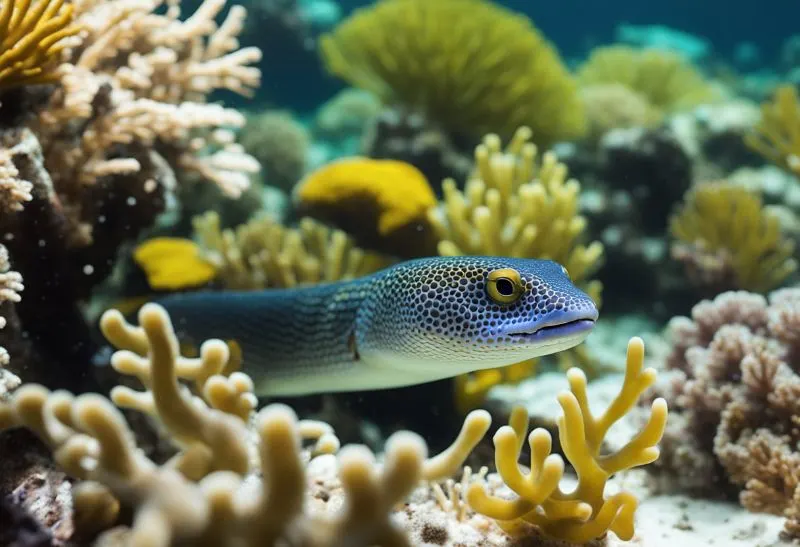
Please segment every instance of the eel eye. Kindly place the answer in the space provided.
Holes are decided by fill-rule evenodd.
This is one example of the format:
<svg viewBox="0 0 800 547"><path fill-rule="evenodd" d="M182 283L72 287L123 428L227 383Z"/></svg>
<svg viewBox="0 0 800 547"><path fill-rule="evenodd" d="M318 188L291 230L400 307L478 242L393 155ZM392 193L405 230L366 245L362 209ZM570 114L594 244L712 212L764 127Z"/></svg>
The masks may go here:
<svg viewBox="0 0 800 547"><path fill-rule="evenodd" d="M571 277L567 269L562 265L561 267L562 271L562 272L567 278L571 280Z"/></svg>
<svg viewBox="0 0 800 547"><path fill-rule="evenodd" d="M487 285L487 294L493 301L499 304L506 305L516 302L523 295L523 287L520 276L519 271L509 268L490 271L488 276Z"/></svg>

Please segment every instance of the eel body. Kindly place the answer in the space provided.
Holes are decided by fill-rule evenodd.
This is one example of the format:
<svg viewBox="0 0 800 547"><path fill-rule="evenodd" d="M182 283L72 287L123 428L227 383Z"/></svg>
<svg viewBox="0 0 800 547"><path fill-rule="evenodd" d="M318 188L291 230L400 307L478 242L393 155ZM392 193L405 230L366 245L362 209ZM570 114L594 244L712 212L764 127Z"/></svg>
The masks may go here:
<svg viewBox="0 0 800 547"><path fill-rule="evenodd" d="M481 369L493 368L560 351L579 344L589 333L598 315L594 302L571 282L564 268L553 261L491 257L434 257L405 262L356 280L289 289L270 289L258 292L206 292L174 295L159 301L168 311L180 339L196 343L213 338L234 341L241 349L245 371L254 379L259 395L299 395L312 393L377 389L422 383Z"/></svg>

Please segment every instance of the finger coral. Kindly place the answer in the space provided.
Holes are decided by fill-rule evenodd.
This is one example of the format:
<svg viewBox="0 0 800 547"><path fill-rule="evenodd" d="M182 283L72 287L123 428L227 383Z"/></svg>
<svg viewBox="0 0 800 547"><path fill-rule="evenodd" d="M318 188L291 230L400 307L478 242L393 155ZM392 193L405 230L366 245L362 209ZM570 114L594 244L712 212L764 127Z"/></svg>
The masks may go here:
<svg viewBox="0 0 800 547"><path fill-rule="evenodd" d="M666 479L665 484L682 487L714 498L727 493L738 494L740 502L749 510L786 515L786 534L796 538L800 532L800 479L800 458L797 420L800 415L800 288L776 290L767 297L742 291L723 293L711 301L701 301L692 310L691 318L679 317L672 320L669 327L672 349L666 363L674 375L668 384L659 386L659 390L672 401L672 416L662 443L662 459L651 469Z"/></svg>
<svg viewBox="0 0 800 547"><path fill-rule="evenodd" d="M428 221L428 211L438 203L434 192L424 175L412 165L400 161L371 159L355 157L339 160L322 167L308 175L296 188L294 195L298 210L302 213L329 223L354 236L361 245L404 258L434 254L436 241Z"/></svg>
<svg viewBox="0 0 800 547"><path fill-rule="evenodd" d="M32 384L18 390L9 404L0 404L0 430L23 425L35 432L54 452L55 460L80 482L72 489L77 521L100 531L114 523L121 508L133 510L131 529L108 532L126 544L159 547L186 544L220 547L240 545L279 545L288 540L317 545L365 544L409 546L405 533L389 516L421 480L439 481L456 472L490 425L489 415L481 410L468 415L460 434L447 450L429 459L423 439L409 432L396 433L387 441L385 457L379 467L372 453L359 445L339 449L337 438L323 424L298 420L294 412L283 404L272 404L253 415L252 383L244 373L221 375L228 361L227 346L219 340L206 341L198 359L181 358L170 320L164 309L151 303L140 310L140 328L127 324L117 312L108 312L102 319L102 329L111 342L122 348L111 360L117 371L136 377L147 389L141 392L116 387L111 396L117 405L142 411L157 419L177 443L179 452L160 467L139 450L123 414L108 400L94 393L75 397L63 391L51 392ZM336 512L327 508L327 498L314 505L307 504L310 490L307 474L315 459L335 458ZM192 380L199 395L190 393L178 379ZM315 440L317 451L304 450L302 441ZM103 517L91 522L88 516Z"/></svg>
<svg viewBox="0 0 800 547"><path fill-rule="evenodd" d="M353 278L373 272L387 265L387 258L357 248L344 232L331 229L309 218L303 218L297 228L289 228L278 223L267 216L259 216L239 226L234 230L220 228L219 216L212 211L193 219L195 234L200 245L203 257L216 268L218 280L228 289L260 289L270 287L293 287L297 285Z"/></svg>
<svg viewBox="0 0 800 547"><path fill-rule="evenodd" d="M662 115L719 99L718 91L705 80L700 73L678 54L656 49L637 49L626 46L615 46L596 48L585 63L578 69L577 76L579 84L583 87L614 84L623 86L640 96L656 112Z"/></svg>
<svg viewBox="0 0 800 547"><path fill-rule="evenodd" d="M766 291L780 284L797 269L793 243L781 234L780 220L763 206L760 197L737 185L719 182L698 185L688 193L684 206L671 220L670 231L676 241L673 247L673 256L686 264L688 275L697 286L716 290L739 289Z"/></svg>
<svg viewBox="0 0 800 547"><path fill-rule="evenodd" d="M527 412L520 406L512 413L509 425L500 428L494 436L495 458L498 472L503 481L518 497L513 500L488 495L480 483L472 484L466 497L473 509L494 519L512 535L526 534L528 525L533 525L552 538L582 543L601 536L610 530L625 541L633 537L634 514L638 503L633 494L622 492L605 499L605 484L613 473L654 462L660 454L657 445L664 431L667 418L667 404L662 398L653 402L651 415L641 432L632 440L613 454L600 455L602 440L610 428L635 406L642 393L656 381L656 370L643 368L644 345L641 339L633 338L629 344L624 381L619 393L602 415L594 416L589 407L586 389L587 378L579 369L572 369L567 373L571 391L559 394L558 399L564 414L558 421L559 438L565 455L574 468L578 477L577 487L567 494L558 487L564 472L564 462L559 456L551 454L552 440L546 429L535 429L527 438L530 449L530 473L524 473L517 462L524 444L528 423Z"/></svg>
<svg viewBox="0 0 800 547"><path fill-rule="evenodd" d="M793 85L786 85L778 88L775 92L773 99L762 104L761 109L761 119L755 128L754 132L746 136L745 140L749 146L774 163L797 174L800 174L800 101L797 90Z"/></svg>
<svg viewBox="0 0 800 547"><path fill-rule="evenodd" d="M60 0L6 0L0 7L0 89L7 89L24 85L50 83L58 80L56 69L59 63L59 55L66 46L64 39L80 32L80 25L72 25L74 5Z"/></svg>
<svg viewBox="0 0 800 547"><path fill-rule="evenodd" d="M438 207L430 211L430 221L441 238L438 248L440 255L495 255L553 260L565 266L573 280L588 289L592 298L599 298L600 287L598 282L588 280L600 264L604 247L597 241L585 246L579 242L586 227L586 219L578 213L579 181L567 178L567 167L559 162L553 152L547 152L537 159L538 148L530 142L531 130L524 126L517 131L504 151L498 135L487 135L475 151L476 168L467 181L463 191L459 190L452 179L443 182L444 200Z"/></svg>
<svg viewBox="0 0 800 547"><path fill-rule="evenodd" d="M458 134L480 135L494 131L508 138L520 124L532 127L538 142L545 144L579 135L584 132L584 116L574 83L555 50L533 26L529 19L485 0L383 0L373 6L359 9L320 42L323 59L329 71L357 87L373 92L386 103L414 109Z"/></svg>

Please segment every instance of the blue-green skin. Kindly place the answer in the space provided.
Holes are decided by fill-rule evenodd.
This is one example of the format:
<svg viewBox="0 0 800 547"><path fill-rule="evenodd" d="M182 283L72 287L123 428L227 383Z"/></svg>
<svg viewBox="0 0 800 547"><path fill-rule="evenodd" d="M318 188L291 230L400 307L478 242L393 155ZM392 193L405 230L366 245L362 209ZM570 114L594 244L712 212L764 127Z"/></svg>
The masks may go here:
<svg viewBox="0 0 800 547"><path fill-rule="evenodd" d="M435 257L404 262L360 279L306 287L255 292L212 292L170 296L161 302L170 314L179 337L196 342L212 338L237 341L242 350L245 371L253 377L260 395L298 395L310 393L378 389L421 383L487 368L493 368L560 351L579 344L589 333L598 315L594 302L571 282L563 267L549 260L473 257ZM515 303L499 304L487 294L486 281L490 271L509 267L519 272L525 290Z"/></svg>

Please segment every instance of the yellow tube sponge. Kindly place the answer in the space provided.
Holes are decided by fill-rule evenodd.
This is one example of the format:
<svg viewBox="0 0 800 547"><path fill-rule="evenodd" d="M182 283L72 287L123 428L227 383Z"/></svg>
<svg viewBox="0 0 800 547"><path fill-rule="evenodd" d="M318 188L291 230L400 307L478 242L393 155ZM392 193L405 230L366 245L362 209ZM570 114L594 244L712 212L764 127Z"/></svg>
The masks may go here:
<svg viewBox="0 0 800 547"><path fill-rule="evenodd" d="M773 99L762 104L761 109L761 119L755 128L755 132L746 136L745 141L752 148L774 163L800 175L800 100L797 89L792 85L778 87L775 93Z"/></svg>
<svg viewBox="0 0 800 547"><path fill-rule="evenodd" d="M719 92L703 78L702 74L678 54L657 49L637 49L626 46L615 45L595 49L587 60L579 69L577 75L579 83L582 87L611 84L618 84L624 86L644 98L651 107L665 114L719 99Z"/></svg>
<svg viewBox="0 0 800 547"><path fill-rule="evenodd" d="M266 216L259 216L236 228L221 230L218 213L208 212L193 219L195 235L203 251L203 257L216 267L218 280L228 289L241 290L252 290L273 287L293 287L299 285L354 278L371 273L387 265L389 261L385 257L359 249L345 232L331 229L310 218L302 218L297 228L289 228Z"/></svg>
<svg viewBox="0 0 800 547"><path fill-rule="evenodd" d="M62 0L5 0L0 6L0 89L25 85L49 83L55 81L58 77L55 71L58 64L58 57L65 45L63 39L78 33L81 27L72 25L73 5Z"/></svg>
<svg viewBox="0 0 800 547"><path fill-rule="evenodd" d="M294 197L300 212L329 223L356 237L360 243L396 256L426 256L426 246L434 253L436 243L428 222L427 211L437 204L436 197L427 179L415 166L401 161L353 157L335 161L318 169L304 178L295 188Z"/></svg>
<svg viewBox="0 0 800 547"><path fill-rule="evenodd" d="M600 264L603 252L602 244L597 241L585 246L579 242L586 228L586 219L578 213L580 183L573 179L567 180L567 167L558 161L554 153L546 152L539 160L537 147L530 140L532 134L529 128L521 127L503 151L500 137L493 134L487 135L475 151L476 168L467 181L462 192L451 178L443 182L444 199L440 206L429 211L430 222L440 235L439 254L446 256L461 255L493 255L554 260L565 266L573 280L587 289L595 300L599 299L600 282L587 280Z"/></svg>
<svg viewBox="0 0 800 547"><path fill-rule="evenodd" d="M585 121L575 85L553 46L544 39L528 18L485 0L382 0L374 5L357 10L331 33L321 39L321 53L328 70L355 86L372 92L386 102L418 110L451 131L473 135L495 132L507 137L520 125L531 125L542 145L581 135L585 129Z"/></svg>
<svg viewBox="0 0 800 547"><path fill-rule="evenodd" d="M509 425L500 428L494 436L496 466L503 482L519 496L511 500L487 494L484 484L472 484L467 491L467 500L474 510L498 521L499 525L512 535L523 535L532 524L549 537L583 544L612 530L620 539L630 540L634 533L634 513L638 503L633 494L622 492L606 498L604 492L607 481L615 473L652 462L657 459L659 452L656 446L664 432L668 411L664 399L654 401L649 419L638 435L617 451L606 455L600 454L602 442L609 429L635 406L640 396L656 379L656 370L643 368L644 344L639 337L629 341L625 376L620 392L601 415L595 416L589 408L586 377L578 368L568 371L570 390L557 395L564 414L558 419L559 439L566 458L574 468L578 478L577 487L568 494L558 486L564 472L564 463L560 456L551 454L552 440L549 433L543 429L535 429L527 438L530 449L530 473L524 473L517 463L525 438L528 422L527 412L521 407L512 412Z"/></svg>
<svg viewBox="0 0 800 547"><path fill-rule="evenodd" d="M674 256L686 263L689 276L699 285L719 291L730 289L744 289L764 292L779 285L798 268L794 257L794 243L782 235L779 218L763 206L761 198L741 186L723 182L717 182L698 185L688 193L682 208L671 220L670 231L675 240L672 251Z"/></svg>

